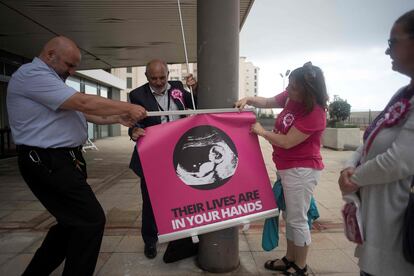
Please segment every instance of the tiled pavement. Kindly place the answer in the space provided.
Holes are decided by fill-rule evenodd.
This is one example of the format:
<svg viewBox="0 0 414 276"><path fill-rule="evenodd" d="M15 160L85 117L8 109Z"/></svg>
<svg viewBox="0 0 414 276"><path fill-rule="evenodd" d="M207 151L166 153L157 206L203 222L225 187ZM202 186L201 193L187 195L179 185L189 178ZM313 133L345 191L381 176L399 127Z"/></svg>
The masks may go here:
<svg viewBox="0 0 414 276"><path fill-rule="evenodd" d="M96 143L100 151L88 151L85 155L88 165L89 183L93 188L107 215L107 222L105 234L96 270L96 275L213 275L196 267L196 258L191 258L170 264L163 263L162 256L166 244L159 245L159 254L154 260L147 260L143 253L143 243L140 236L140 219L141 201L138 178L127 168L133 145L126 136L100 140ZM15 158L0 160L0 275L9 276L20 275L28 263L43 239L48 227L55 222L31 193L22 179L18 171ZM308 260L309 267L314 275L359 275L358 268L353 253L354 246L343 237L340 213L342 203L337 183L337 179L342 161L352 153L322 149L326 168L323 172L315 194L321 218L315 222L312 234L312 242ZM240 268L224 275L277 275L264 269L263 264L268 259L283 256L286 245L282 231L280 239L280 246L272 252L265 252L261 247L262 220L253 223L248 231L239 233ZM271 156L272 149L265 141L261 140L262 151L271 181L275 179L275 171ZM52 274L61 275L62 266Z"/></svg>

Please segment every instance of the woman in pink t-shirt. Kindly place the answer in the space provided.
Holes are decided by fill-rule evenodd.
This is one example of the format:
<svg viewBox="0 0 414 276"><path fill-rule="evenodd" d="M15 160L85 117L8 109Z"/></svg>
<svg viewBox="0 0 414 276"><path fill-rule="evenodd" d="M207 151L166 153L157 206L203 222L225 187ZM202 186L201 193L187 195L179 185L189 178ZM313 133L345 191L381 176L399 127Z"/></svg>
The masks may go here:
<svg viewBox="0 0 414 276"><path fill-rule="evenodd" d="M326 111L328 99L324 77L321 69L308 62L302 67L296 69L289 75L289 84L286 91L272 98L254 97L246 97L236 102L236 107L242 108L246 105L262 108L283 108L282 112L277 116L274 131L266 131L258 121L252 126L251 131L263 137L273 145L273 159L282 181L286 206L286 210L283 215L286 221L287 251L285 257L280 259L270 260L265 263L265 268L270 270L283 271L284 275L308 275L306 261L309 246L311 239L307 216L313 191L319 179L320 172L324 167L320 151L322 134L326 126Z"/></svg>

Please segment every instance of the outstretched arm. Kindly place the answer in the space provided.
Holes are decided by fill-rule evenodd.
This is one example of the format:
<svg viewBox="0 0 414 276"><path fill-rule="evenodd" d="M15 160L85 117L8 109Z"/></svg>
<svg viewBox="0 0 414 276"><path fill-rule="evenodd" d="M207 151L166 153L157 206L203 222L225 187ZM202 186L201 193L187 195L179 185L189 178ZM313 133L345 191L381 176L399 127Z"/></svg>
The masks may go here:
<svg viewBox="0 0 414 276"><path fill-rule="evenodd" d="M112 100L108 99L98 96L92 95L88 95L81 93L77 92L67 99L59 108L70 110L76 110L84 113L90 115L104 116L119 115L128 116L130 120L132 120L135 122L140 120L146 117L146 113L145 109L141 106L119 101Z"/></svg>
<svg viewBox="0 0 414 276"><path fill-rule="evenodd" d="M134 121L127 115L122 115L102 116L92 115L88 114L84 114L88 122L89 122L100 125L113 124L121 124L127 127L131 127L134 126Z"/></svg>
<svg viewBox="0 0 414 276"><path fill-rule="evenodd" d="M260 108L280 108L284 107L278 104L276 100L276 96L274 97L268 98L256 96L254 97L246 97L239 100L235 103L235 107L241 109L242 109L247 105L249 105Z"/></svg>

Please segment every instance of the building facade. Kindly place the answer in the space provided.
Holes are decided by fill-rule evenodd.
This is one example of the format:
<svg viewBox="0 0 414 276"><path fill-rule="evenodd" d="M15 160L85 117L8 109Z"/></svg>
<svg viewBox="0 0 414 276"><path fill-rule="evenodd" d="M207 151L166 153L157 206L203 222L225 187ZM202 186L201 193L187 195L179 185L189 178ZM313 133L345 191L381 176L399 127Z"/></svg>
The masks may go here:
<svg viewBox="0 0 414 276"><path fill-rule="evenodd" d="M250 97L257 96L258 94L259 71L259 67L255 66L252 62L248 61L246 57L240 57L239 62L239 99L245 97Z"/></svg>
<svg viewBox="0 0 414 276"><path fill-rule="evenodd" d="M255 66L252 62L246 60L246 57L240 57L239 62L239 93L238 98L249 96L258 96L259 67ZM117 68L111 69L111 73L121 79L126 80L126 89L121 91L121 100L128 101L128 93L132 90L146 83L147 81L145 74L145 66L137 67ZM169 80L181 80L185 85L185 78L190 72L197 79L197 63L190 63L188 71L186 64L168 64L169 74Z"/></svg>

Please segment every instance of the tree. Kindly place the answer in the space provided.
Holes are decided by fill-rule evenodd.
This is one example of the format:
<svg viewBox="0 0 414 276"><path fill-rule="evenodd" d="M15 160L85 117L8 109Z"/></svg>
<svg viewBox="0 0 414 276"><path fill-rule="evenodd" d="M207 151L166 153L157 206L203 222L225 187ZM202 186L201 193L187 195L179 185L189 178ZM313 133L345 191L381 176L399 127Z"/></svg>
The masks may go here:
<svg viewBox="0 0 414 276"><path fill-rule="evenodd" d="M329 105L328 110L330 118L329 123L330 121L330 125L335 126L337 122L342 122L349 118L350 114L351 106L347 101L342 99L338 96L334 94L334 100Z"/></svg>

